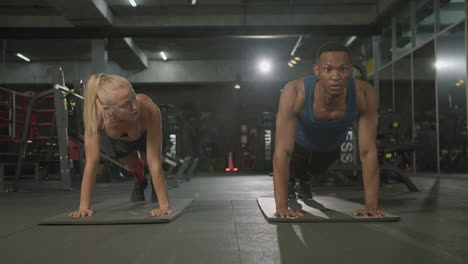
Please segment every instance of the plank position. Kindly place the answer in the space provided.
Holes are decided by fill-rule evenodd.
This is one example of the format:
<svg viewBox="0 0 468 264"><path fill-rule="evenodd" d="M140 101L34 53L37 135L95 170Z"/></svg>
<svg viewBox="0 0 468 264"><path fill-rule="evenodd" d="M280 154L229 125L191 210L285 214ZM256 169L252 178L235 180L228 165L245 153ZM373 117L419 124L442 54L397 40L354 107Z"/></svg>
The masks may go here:
<svg viewBox="0 0 468 264"><path fill-rule="evenodd" d="M277 217L299 217L303 216L302 212L288 208L288 191L291 197L292 187L290 179L298 178L302 189L299 193L299 198L312 198L305 171L310 170L314 174L323 173L338 158L341 145L344 141L350 126L358 119L358 127L360 158L362 163L363 179L365 194L365 208L356 210L354 215L377 216L388 215L378 209L379 175L376 141L378 118L376 96L375 90L368 82L352 79L352 67L350 51L344 45L333 43L326 43L317 52L316 63L313 68L315 76L292 81L286 84L281 95L277 117L274 161L274 188Z"/></svg>
<svg viewBox="0 0 468 264"><path fill-rule="evenodd" d="M164 178L161 160L162 142L161 113L157 105L147 96L143 94L136 94L128 80L122 77L115 75L100 74L90 76L85 88L84 111L84 120L85 128L84 135L85 143L86 163L81 188L81 195L79 209L68 216L81 217L91 216L95 213L91 208L92 195L95 185L100 156L100 136L110 141L114 149L116 157L120 160L135 177L135 181L131 196L131 201L136 202L145 200L144 191L148 183L144 170L146 165L151 174L151 182L156 192L159 203L159 208L150 211L150 215L157 216L171 214L167 188Z"/></svg>

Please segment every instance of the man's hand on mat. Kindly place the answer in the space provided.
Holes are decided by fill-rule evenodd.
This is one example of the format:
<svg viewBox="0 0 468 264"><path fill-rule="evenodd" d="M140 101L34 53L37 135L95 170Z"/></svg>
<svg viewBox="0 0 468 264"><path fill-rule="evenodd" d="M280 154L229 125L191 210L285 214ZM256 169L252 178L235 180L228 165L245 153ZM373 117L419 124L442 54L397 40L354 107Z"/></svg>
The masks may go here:
<svg viewBox="0 0 468 264"><path fill-rule="evenodd" d="M287 208L280 208L276 210L275 216L278 217L283 218L296 217L300 217L305 216L299 211L294 210Z"/></svg>
<svg viewBox="0 0 468 264"><path fill-rule="evenodd" d="M157 216L168 215L172 214L172 210L171 210L168 208L160 208L152 210L151 209L150 214L153 216Z"/></svg>
<svg viewBox="0 0 468 264"><path fill-rule="evenodd" d="M74 217L83 217L92 216L94 213L94 211L89 209L79 209L78 211L70 213L69 216Z"/></svg>
<svg viewBox="0 0 468 264"><path fill-rule="evenodd" d="M378 217L387 216L389 215L377 209L365 208L363 209L361 209L355 210L354 215L357 216L374 216Z"/></svg>

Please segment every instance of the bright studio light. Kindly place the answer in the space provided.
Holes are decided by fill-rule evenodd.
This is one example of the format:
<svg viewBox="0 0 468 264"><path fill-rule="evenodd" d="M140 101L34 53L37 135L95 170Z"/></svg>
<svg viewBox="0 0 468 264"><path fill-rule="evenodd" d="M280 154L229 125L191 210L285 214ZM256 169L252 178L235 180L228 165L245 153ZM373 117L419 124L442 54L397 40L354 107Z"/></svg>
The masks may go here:
<svg viewBox="0 0 468 264"><path fill-rule="evenodd" d="M271 71L271 62L267 60L261 60L258 65L259 70L263 73L267 73Z"/></svg>
<svg viewBox="0 0 468 264"><path fill-rule="evenodd" d="M130 4L134 7L138 6L137 5L135 1L136 0L128 0Z"/></svg>
<svg viewBox="0 0 468 264"><path fill-rule="evenodd" d="M163 60L166 61L168 59L164 51L161 51L160 54Z"/></svg>
<svg viewBox="0 0 468 264"><path fill-rule="evenodd" d="M15 54L20 58L28 62L30 62L30 59L23 55L19 53Z"/></svg>
<svg viewBox="0 0 468 264"><path fill-rule="evenodd" d="M239 83L236 83L234 86L235 89L240 89L241 87Z"/></svg>

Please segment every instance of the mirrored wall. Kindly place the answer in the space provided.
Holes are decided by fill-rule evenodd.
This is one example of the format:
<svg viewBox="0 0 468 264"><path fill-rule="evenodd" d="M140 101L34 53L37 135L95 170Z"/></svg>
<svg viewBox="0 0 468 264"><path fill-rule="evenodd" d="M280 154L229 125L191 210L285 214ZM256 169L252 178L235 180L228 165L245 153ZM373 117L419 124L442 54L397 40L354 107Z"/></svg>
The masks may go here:
<svg viewBox="0 0 468 264"><path fill-rule="evenodd" d="M467 130L466 123L467 117L466 98L466 66L465 43L465 23L460 23L437 38L436 57L437 86L438 90L437 98L439 106L439 131L440 161L441 171L452 172L461 172L468 169L467 158Z"/></svg>
<svg viewBox="0 0 468 264"><path fill-rule="evenodd" d="M403 137L409 140L413 139L412 138L412 100L411 67L411 55L408 55L403 58L397 61L394 65L394 99L395 105L394 112L398 113L401 118L400 123L403 129L402 134Z"/></svg>
<svg viewBox="0 0 468 264"><path fill-rule="evenodd" d="M393 78L393 65L389 65L383 69L382 68L379 72L379 111L393 111L394 107L394 103L393 97L394 99Z"/></svg>
<svg viewBox="0 0 468 264"><path fill-rule="evenodd" d="M467 72L467 13L465 0L412 0L403 2L397 12L383 23L378 45L380 51L377 55L380 59L376 69L378 82L376 86L379 90L379 110L391 110L400 114L403 123L409 124L404 136L415 141L415 168L417 172L468 173L468 143Z"/></svg>
<svg viewBox="0 0 468 264"><path fill-rule="evenodd" d="M436 89L435 46L434 41L431 41L413 52L413 74L414 96L414 130L416 146L416 166L419 172L437 172L437 137L436 124L437 120L436 113Z"/></svg>

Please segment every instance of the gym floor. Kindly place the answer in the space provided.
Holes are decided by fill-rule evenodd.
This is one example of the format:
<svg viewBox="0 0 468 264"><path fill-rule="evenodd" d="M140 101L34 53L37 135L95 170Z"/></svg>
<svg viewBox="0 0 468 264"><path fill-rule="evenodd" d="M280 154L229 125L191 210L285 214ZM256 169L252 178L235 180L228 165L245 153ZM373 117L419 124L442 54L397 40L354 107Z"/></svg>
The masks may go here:
<svg viewBox="0 0 468 264"><path fill-rule="evenodd" d="M266 221L256 203L257 196L272 196L272 178L264 175L203 174L170 191L171 198L191 198L195 200L180 218L168 224L85 226L37 226L40 219L76 209L79 201L79 192L53 191L47 189L14 193L0 193L0 255L1 263L231 263L426 263L468 263L468 249L465 244L468 240L468 182L454 175L441 175L439 179L434 175L418 175L411 177L422 191L418 193L409 193L402 184L384 185L381 189L380 208L402 217L400 222L382 223L287 223L271 224ZM94 201L96 203L112 198L129 196L132 181L97 184ZM314 193L332 195L362 203L362 187L319 187L313 189Z"/></svg>

